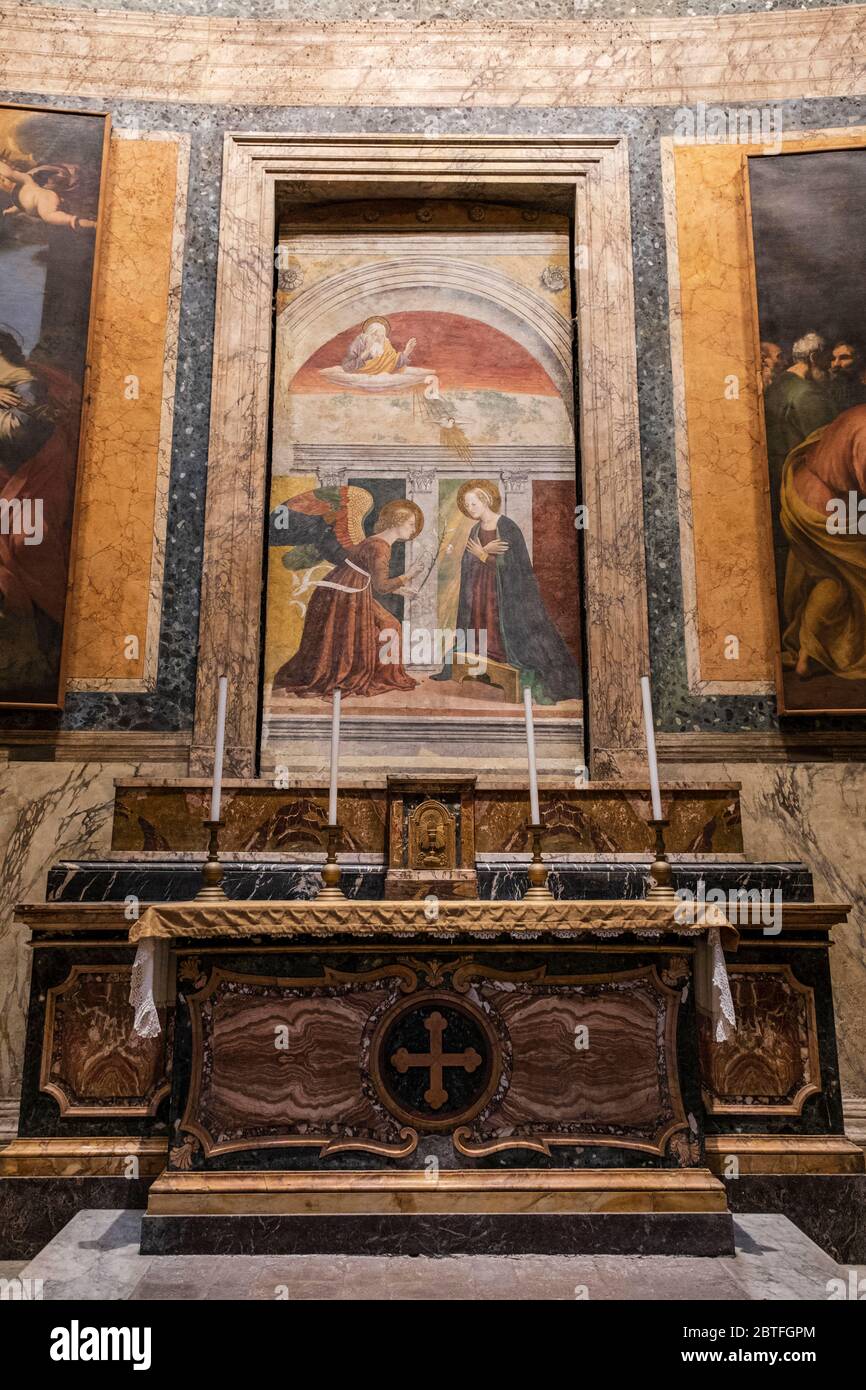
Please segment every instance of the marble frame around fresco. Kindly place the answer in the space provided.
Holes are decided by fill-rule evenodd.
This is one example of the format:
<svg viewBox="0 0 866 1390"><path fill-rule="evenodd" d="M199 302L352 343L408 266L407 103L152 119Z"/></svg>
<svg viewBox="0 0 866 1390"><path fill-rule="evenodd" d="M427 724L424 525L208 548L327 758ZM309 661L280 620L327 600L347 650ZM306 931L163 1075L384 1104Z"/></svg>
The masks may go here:
<svg viewBox="0 0 866 1390"><path fill-rule="evenodd" d="M754 360L758 365L758 383L760 444L766 472L764 523L769 555L776 561L777 551L773 522L772 484L764 390L761 382L762 338L761 309L755 251L755 233L750 166L752 160L768 158L795 158L802 154L859 153L862 160L866 162L866 145L811 143L798 141L797 149L783 146L780 150L751 150L743 160L742 167L743 196L749 251L749 288L754 348ZM768 584L772 595L773 623L773 656L777 709L779 716L866 716L866 704L841 706L831 704L791 705L787 699L784 667L782 659L783 635L782 603L775 566L771 566Z"/></svg>
<svg viewBox="0 0 866 1390"><path fill-rule="evenodd" d="M246 778L257 774L262 564L268 450L277 184L282 195L363 197L391 186L396 197L463 196L502 202L517 188L522 198L563 194L573 211L576 263L583 265L576 282L580 408L580 451L583 497L595 522L585 533L584 589L589 761L593 777L619 780L643 774L645 751L639 677L649 669L649 653L635 335L628 148L625 136L432 136L369 134L306 135L228 132L224 145L199 650L190 775L202 775L211 769L215 728L215 692L218 675L228 674L230 689L225 751L227 776Z"/></svg>
<svg viewBox="0 0 866 1390"><path fill-rule="evenodd" d="M111 134L111 114L106 111L85 110L81 111L51 106L0 101L0 112L11 111L66 118L89 119L103 123L93 250L87 306L87 321L84 329L79 411L75 439L75 461L66 563L66 588L56 687L55 701L19 700L5 699L0 688L0 709L37 709L62 710L65 702L70 630L70 616L79 507L82 483L82 459L87 419L88 383L91 364L102 237L104 225L104 203Z"/></svg>

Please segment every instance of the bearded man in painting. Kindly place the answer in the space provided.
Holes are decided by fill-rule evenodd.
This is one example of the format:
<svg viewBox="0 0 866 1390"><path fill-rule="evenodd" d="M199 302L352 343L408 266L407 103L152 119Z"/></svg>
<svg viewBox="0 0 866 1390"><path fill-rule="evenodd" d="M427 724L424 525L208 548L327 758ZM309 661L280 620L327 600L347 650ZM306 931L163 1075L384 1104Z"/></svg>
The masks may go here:
<svg viewBox="0 0 866 1390"><path fill-rule="evenodd" d="M409 339L402 350L398 351L389 340L390 326L386 318L370 318L363 324L361 332L352 342L342 363L343 369L347 372L369 375L392 374L398 372L409 363L417 343L413 337Z"/></svg>
<svg viewBox="0 0 866 1390"><path fill-rule="evenodd" d="M781 497L781 521L789 543L783 602L785 625L782 641L782 664L803 678L827 672L847 680L866 680L866 538L856 526L840 533L827 524L835 505L841 502L849 509L853 494L855 516L866 493L866 404L850 408L791 452L785 463Z"/></svg>
<svg viewBox="0 0 866 1390"><path fill-rule="evenodd" d="M866 374L866 349L858 339L850 337L836 341L833 347L830 362L830 393L837 410L841 412L855 405L866 404L866 384L863 379Z"/></svg>
<svg viewBox="0 0 866 1390"><path fill-rule="evenodd" d="M765 392L772 384L785 370L787 365L784 353L780 345L774 341L765 340L760 343L761 353L761 364L762 382Z"/></svg>
<svg viewBox="0 0 866 1390"><path fill-rule="evenodd" d="M774 500L778 496L785 459L808 435L830 422L836 412L822 383L827 379L826 342L816 333L808 333L793 343L792 363L766 391L765 409L771 488Z"/></svg>
<svg viewBox="0 0 866 1390"><path fill-rule="evenodd" d="M14 334L0 330L0 509L7 519L39 505L44 525L38 544L7 522L0 530L0 688L14 689L35 703L52 703L56 683L66 593L67 565L74 491L78 393L72 382L59 370L27 360Z"/></svg>

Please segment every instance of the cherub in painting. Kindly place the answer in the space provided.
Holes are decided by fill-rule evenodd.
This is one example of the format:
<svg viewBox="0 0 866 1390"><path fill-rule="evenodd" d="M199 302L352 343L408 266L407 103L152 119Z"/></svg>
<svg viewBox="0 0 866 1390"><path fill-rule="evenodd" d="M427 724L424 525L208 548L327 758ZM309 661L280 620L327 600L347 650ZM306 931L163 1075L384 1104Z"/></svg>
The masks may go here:
<svg viewBox="0 0 866 1390"><path fill-rule="evenodd" d="M78 166L71 164L46 164L28 168L18 168L7 160L0 158L0 189L10 197L11 203L3 209L3 217L20 216L34 222L67 227L74 231L95 229L97 224L93 218L80 217L63 209L64 196L76 186L79 180Z"/></svg>

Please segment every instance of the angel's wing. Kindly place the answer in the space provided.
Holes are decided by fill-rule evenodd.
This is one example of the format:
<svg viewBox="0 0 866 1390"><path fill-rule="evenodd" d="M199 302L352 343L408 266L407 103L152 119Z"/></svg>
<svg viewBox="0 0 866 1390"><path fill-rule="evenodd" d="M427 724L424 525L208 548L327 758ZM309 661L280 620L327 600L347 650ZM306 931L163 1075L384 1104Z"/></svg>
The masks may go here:
<svg viewBox="0 0 866 1390"><path fill-rule="evenodd" d="M340 563L348 549L364 538L363 521L373 505L373 498L366 489L349 485L314 489L290 498L272 511L270 516L269 539L271 546L289 547L282 558L283 565L292 570L306 569L323 562Z"/></svg>

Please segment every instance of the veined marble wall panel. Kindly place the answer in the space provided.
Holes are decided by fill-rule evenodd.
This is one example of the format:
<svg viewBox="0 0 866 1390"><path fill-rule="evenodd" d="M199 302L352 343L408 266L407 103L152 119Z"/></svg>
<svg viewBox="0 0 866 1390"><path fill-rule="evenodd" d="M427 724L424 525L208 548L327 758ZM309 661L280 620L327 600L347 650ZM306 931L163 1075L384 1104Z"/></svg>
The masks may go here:
<svg viewBox="0 0 866 1390"><path fill-rule="evenodd" d="M803 861L813 874L815 900L850 903L853 907L846 926L834 929L834 944L830 954L840 1067L845 1096L866 1097L866 1014L862 1005L866 994L866 765L851 763L803 763L780 765L732 763L666 768L666 778L704 778L711 774L740 782L744 848L748 858L757 861Z"/></svg>
<svg viewBox="0 0 866 1390"><path fill-rule="evenodd" d="M773 690L774 600L767 581L773 565L766 511L767 472L751 261L752 251L745 197L746 161L750 155L770 154L760 146L731 143L681 144L668 136L661 141L666 215L680 535L689 690L697 694L762 694ZM790 133L781 140L785 152L863 145L863 132L829 130L812 134ZM738 659L728 659L725 648L731 635L739 639Z"/></svg>
<svg viewBox="0 0 866 1390"><path fill-rule="evenodd" d="M91 403L86 426L76 542L68 682L70 690L143 691L156 688L173 418L190 140L188 135L119 130L111 141L90 380Z"/></svg>
<svg viewBox="0 0 866 1390"><path fill-rule="evenodd" d="M171 776L177 769L155 764L125 764L22 762L3 765L0 789L0 855L4 867L0 880L0 1109L7 1110L2 1103L16 1097L20 1087L31 956L25 932L13 924L14 907L20 902L44 902L47 867L68 855L98 855L110 848L115 779L145 772L156 777Z"/></svg>
<svg viewBox="0 0 866 1390"><path fill-rule="evenodd" d="M731 0L219 0L220 16L251 19L314 20L318 22L342 20L437 18L485 20L492 19L532 23L542 20L599 17L665 16L730 13ZM134 11L153 11L157 0L30 0L34 4L56 8ZM207 16L213 9L213 0L159 0L161 13ZM802 10L849 3L849 0L772 0L776 9L796 8ZM767 0L736 0L739 12L766 10Z"/></svg>
<svg viewBox="0 0 866 1390"><path fill-rule="evenodd" d="M863 7L837 7L830 24L820 10L696 17L559 20L523 23L445 21L437 17L418 25L376 17L368 22L315 24L280 18L270 22L221 18L32 7L0 5L0 22L9 38L0 60L1 86L59 96L85 91L98 99L184 100L226 104L269 102L282 105L451 106L586 106L728 100L741 101L841 95L856 91L863 63Z"/></svg>

